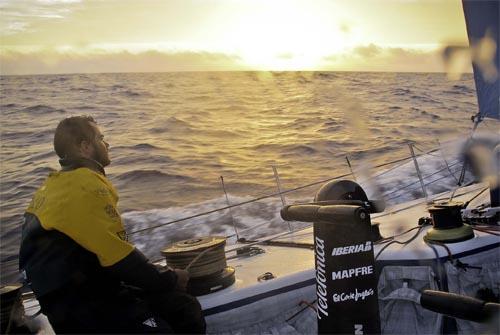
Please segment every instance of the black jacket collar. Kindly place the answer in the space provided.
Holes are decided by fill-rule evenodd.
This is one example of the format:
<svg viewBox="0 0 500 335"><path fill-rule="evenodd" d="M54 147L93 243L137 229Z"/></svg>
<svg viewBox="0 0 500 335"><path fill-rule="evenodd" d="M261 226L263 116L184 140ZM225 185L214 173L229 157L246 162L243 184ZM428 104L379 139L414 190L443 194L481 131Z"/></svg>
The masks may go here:
<svg viewBox="0 0 500 335"><path fill-rule="evenodd" d="M105 171L103 166L98 162L94 160L82 157L75 158L65 158L58 160L62 168L62 171L67 171L76 169L81 167L85 167L97 172L105 176Z"/></svg>

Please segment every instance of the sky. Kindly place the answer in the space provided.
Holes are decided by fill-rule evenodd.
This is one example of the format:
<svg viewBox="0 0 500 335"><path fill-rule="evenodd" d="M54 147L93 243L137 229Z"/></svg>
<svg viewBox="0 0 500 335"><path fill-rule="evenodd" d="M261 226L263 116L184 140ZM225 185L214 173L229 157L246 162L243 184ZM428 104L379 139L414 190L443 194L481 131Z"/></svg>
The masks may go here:
<svg viewBox="0 0 500 335"><path fill-rule="evenodd" d="M0 0L0 73L4 75L18 74L127 72L198 71L275 70L382 71L445 72L441 54L446 45L468 45L461 0Z"/></svg>

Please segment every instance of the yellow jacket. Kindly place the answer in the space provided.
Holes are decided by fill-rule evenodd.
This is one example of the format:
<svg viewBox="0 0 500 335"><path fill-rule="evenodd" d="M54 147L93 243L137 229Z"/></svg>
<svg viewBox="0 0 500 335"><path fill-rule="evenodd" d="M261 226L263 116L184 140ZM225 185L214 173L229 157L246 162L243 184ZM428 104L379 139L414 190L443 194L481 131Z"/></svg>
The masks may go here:
<svg viewBox="0 0 500 335"><path fill-rule="evenodd" d="M52 172L43 185L35 194L31 203L26 211L36 216L45 230L56 230L68 236L85 249L97 255L99 262L102 266L111 266L126 257L135 247L126 241L126 233L117 209L118 195L111 183L102 175L86 167L82 167L75 170Z"/></svg>

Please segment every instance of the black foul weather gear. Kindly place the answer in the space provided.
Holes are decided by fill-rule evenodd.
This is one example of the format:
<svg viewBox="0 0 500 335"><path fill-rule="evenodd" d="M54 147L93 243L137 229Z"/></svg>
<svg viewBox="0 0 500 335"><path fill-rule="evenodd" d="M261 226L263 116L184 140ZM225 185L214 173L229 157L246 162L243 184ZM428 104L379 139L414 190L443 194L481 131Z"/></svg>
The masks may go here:
<svg viewBox="0 0 500 335"><path fill-rule="evenodd" d="M26 212L23 227L20 254L20 269L24 271L39 302L55 331L61 333L204 333L205 324L199 303L196 298L176 290L177 276L174 271L159 269L148 261L146 257L129 242L117 208L118 197L117 192L101 171L72 164L73 168L51 173L43 185L35 194Z"/></svg>

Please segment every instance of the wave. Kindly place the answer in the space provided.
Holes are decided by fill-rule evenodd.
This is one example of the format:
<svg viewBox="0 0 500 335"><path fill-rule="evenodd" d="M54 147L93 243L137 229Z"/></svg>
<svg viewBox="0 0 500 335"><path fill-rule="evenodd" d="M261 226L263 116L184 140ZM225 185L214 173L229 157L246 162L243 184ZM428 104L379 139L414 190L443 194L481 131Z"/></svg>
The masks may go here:
<svg viewBox="0 0 500 335"><path fill-rule="evenodd" d="M269 143L257 145L252 147L253 150L258 151L264 151L277 152L284 156L288 156L292 155L296 156L317 154L316 153L319 151L310 145L306 144L286 144Z"/></svg>
<svg viewBox="0 0 500 335"><path fill-rule="evenodd" d="M338 132L343 130L344 128L344 126L340 125L332 125L328 126L323 126L319 131L319 132L324 133L329 133L327 134L334 133L338 133Z"/></svg>
<svg viewBox="0 0 500 335"><path fill-rule="evenodd" d="M149 128L149 132L156 134L175 131L178 132L183 132L192 131L190 124L188 122L172 116L162 123L163 123L163 125L157 126L150 129Z"/></svg>
<svg viewBox="0 0 500 335"><path fill-rule="evenodd" d="M245 133L241 131L236 132L236 131L225 130L215 129L211 129L207 130L202 130L200 131L200 135L210 136L211 137L215 137L219 139L227 138L229 139L233 138L245 137Z"/></svg>
<svg viewBox="0 0 500 335"><path fill-rule="evenodd" d="M235 231L232 222L246 238L252 239L283 231L289 228L283 224L279 214L281 203L279 199L266 199L264 200L233 208L231 212L225 211L217 212L192 219L172 225L166 225L154 230L155 234L150 233L131 235L132 240L147 256L152 257L158 254L160 250L170 243L196 236L212 235L227 236L234 235ZM184 206L154 209L145 211L136 211L124 213L122 216L126 225L134 230L144 229L174 220L227 206L226 200L224 196L194 203ZM242 197L229 194L230 202L238 203L250 200L248 196ZM258 225L259 229L248 229Z"/></svg>
<svg viewBox="0 0 500 335"><path fill-rule="evenodd" d="M190 97L191 102L192 101L205 101L212 100L213 98L213 96L204 94L199 94L201 95L197 95Z"/></svg>
<svg viewBox="0 0 500 335"><path fill-rule="evenodd" d="M353 150L349 151L349 157L360 160L365 159L371 157L376 157L381 156L388 153L389 152L393 151L397 145L385 144L387 145L381 145L374 148L366 149Z"/></svg>
<svg viewBox="0 0 500 335"><path fill-rule="evenodd" d="M7 199L8 201L10 197L12 199L30 196L37 190L37 186L22 184L17 187L15 191L11 192L10 192L9 196Z"/></svg>
<svg viewBox="0 0 500 335"><path fill-rule="evenodd" d="M74 107L75 109L82 110L95 110L96 108L91 106L83 105L79 106Z"/></svg>
<svg viewBox="0 0 500 335"><path fill-rule="evenodd" d="M31 173L35 174L39 174L44 175L44 176L56 171L56 170L50 167L42 166L44 167L38 167L31 171Z"/></svg>
<svg viewBox="0 0 500 335"><path fill-rule="evenodd" d="M428 116L430 116L433 120L437 120L442 118L439 115L428 112L424 110L420 110L421 115Z"/></svg>
<svg viewBox="0 0 500 335"><path fill-rule="evenodd" d="M63 109L58 109L50 106L44 105L35 105L33 106L27 107L21 110L21 112L23 112L31 114L39 114L37 115L44 114L53 114L51 113L63 114L67 112Z"/></svg>
<svg viewBox="0 0 500 335"><path fill-rule="evenodd" d="M133 90L124 85L117 84L110 86L110 90L114 93L124 96L129 97L148 97L152 95L146 92L142 92Z"/></svg>
<svg viewBox="0 0 500 335"><path fill-rule="evenodd" d="M173 116L171 117L169 117L166 121L167 126L170 127L184 127L189 128L190 126L188 122Z"/></svg>
<svg viewBox="0 0 500 335"><path fill-rule="evenodd" d="M14 108L18 106L14 103L7 103L9 104L4 104L0 105L0 108Z"/></svg>
<svg viewBox="0 0 500 335"><path fill-rule="evenodd" d="M54 130L52 129L47 129L43 130L23 131L6 132L2 134L2 140L17 140L24 139L22 140L30 139L34 139L39 140L49 136L53 136ZM22 143L18 143L22 146L26 146L26 142Z"/></svg>
<svg viewBox="0 0 500 335"><path fill-rule="evenodd" d="M2 132L1 136L3 141L8 140L16 140L20 138L26 137L32 134L32 132L24 131L15 131L13 132Z"/></svg>
<svg viewBox="0 0 500 335"><path fill-rule="evenodd" d="M287 151L291 154L304 155L309 155L314 154L318 152L318 150L309 145L302 144L300 145L296 145L292 147L290 151Z"/></svg>
<svg viewBox="0 0 500 335"><path fill-rule="evenodd" d="M329 73L321 72L315 72L313 76L315 80L316 78L323 79L334 79L338 78L338 76L337 74L328 72Z"/></svg>
<svg viewBox="0 0 500 335"><path fill-rule="evenodd" d="M464 93L475 93L475 90L467 86L463 85L453 85L452 87L455 92Z"/></svg>
<svg viewBox="0 0 500 335"><path fill-rule="evenodd" d="M312 82L311 80L303 76L299 76L297 79L297 82L301 84L308 84Z"/></svg>
<svg viewBox="0 0 500 335"><path fill-rule="evenodd" d="M391 110L399 110L403 108L399 106L398 106L389 106L388 109Z"/></svg>
<svg viewBox="0 0 500 335"><path fill-rule="evenodd" d="M325 126L333 126L340 125L342 122L340 120L336 119L331 119L331 118L329 119L322 124Z"/></svg>
<svg viewBox="0 0 500 335"><path fill-rule="evenodd" d="M17 189L23 182L19 180L14 180L10 181L6 181L2 182L2 193L7 194L12 193L12 189Z"/></svg>
<svg viewBox="0 0 500 335"><path fill-rule="evenodd" d="M164 181L181 182L188 182L193 180L193 178L187 176L172 174L161 172L157 170L134 170L132 171L126 172L117 176L116 179L127 182L142 181L147 181L160 182Z"/></svg>
<svg viewBox="0 0 500 335"><path fill-rule="evenodd" d="M168 131L168 128L166 127L155 127L150 129L149 128L149 132L153 134L160 134L164 133Z"/></svg>
<svg viewBox="0 0 500 335"><path fill-rule="evenodd" d="M112 160L113 164L120 165L140 164L144 165L146 164L149 166L163 166L166 164L170 164L176 162L172 158L164 155L158 156L160 155L146 155L142 154L138 155L130 154L125 155Z"/></svg>
<svg viewBox="0 0 500 335"><path fill-rule="evenodd" d="M317 119L310 117L300 117L298 118L293 119L295 120L290 121L283 125L278 126L282 129L293 130L301 131L313 126L314 127L318 126L320 124ZM327 125L331 124L334 125L336 121L334 120L328 120L330 121L325 121L324 125L325 124Z"/></svg>
<svg viewBox="0 0 500 335"><path fill-rule="evenodd" d="M79 93L86 92L92 92L92 90L87 88L79 87L73 87L69 89L71 90L69 91L77 92L81 92Z"/></svg>
<svg viewBox="0 0 500 335"><path fill-rule="evenodd" d="M146 150L146 151L150 150L154 150L161 149L161 148L151 144L147 143L141 143L136 145L135 145L131 147L132 149L141 150Z"/></svg>
<svg viewBox="0 0 500 335"><path fill-rule="evenodd" d="M54 78L49 81L49 84L55 84L61 82L65 82L69 80L69 78L67 77L56 77L58 78Z"/></svg>
<svg viewBox="0 0 500 335"><path fill-rule="evenodd" d="M410 89L397 88L391 91L392 95L398 96L409 95L411 93Z"/></svg>
<svg viewBox="0 0 500 335"><path fill-rule="evenodd" d="M141 93L130 90L127 90L120 93L128 97L137 97L142 96L145 94L141 94Z"/></svg>
<svg viewBox="0 0 500 335"><path fill-rule="evenodd" d="M412 94L411 99L420 101L421 102L431 103L435 104L436 103L440 103L440 102L434 99L419 95L413 95Z"/></svg>
<svg viewBox="0 0 500 335"><path fill-rule="evenodd" d="M423 197L421 187L413 163L410 161L394 170L386 170L386 173L381 176L376 180L382 192L385 193L385 197L388 204L395 204ZM425 156L419 160L419 164L423 180L426 185L426 190L429 195L435 194L452 189L456 186L456 179L461 171L462 164L460 158L456 153L452 153L453 159L448 152L448 158L450 158L450 168L455 176L451 176L445 165L442 157L436 156ZM465 179L467 183L473 179L468 171Z"/></svg>
<svg viewBox="0 0 500 335"><path fill-rule="evenodd" d="M56 155L54 151L47 151L49 152L45 152L37 154L31 155L22 161L25 162L32 162L45 161L49 158L54 158Z"/></svg>

